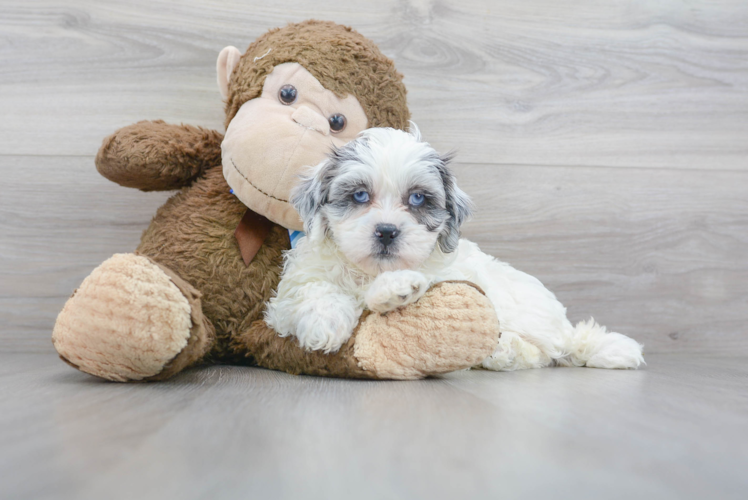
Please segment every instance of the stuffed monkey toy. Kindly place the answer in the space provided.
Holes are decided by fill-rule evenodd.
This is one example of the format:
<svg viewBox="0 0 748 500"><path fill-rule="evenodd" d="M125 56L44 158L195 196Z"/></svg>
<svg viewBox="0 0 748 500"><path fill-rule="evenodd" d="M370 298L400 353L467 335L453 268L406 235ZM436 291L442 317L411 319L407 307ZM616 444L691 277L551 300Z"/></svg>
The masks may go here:
<svg viewBox="0 0 748 500"><path fill-rule="evenodd" d="M287 200L299 173L368 127L407 128L409 116L402 76L370 40L350 29L330 22L309 21L266 32L242 54L234 46L222 50L217 61L218 83L226 102L226 134L187 125L170 125L161 121L141 122L123 128L104 140L95 162L99 172L113 182L147 191L180 189L156 213L135 253L116 254L96 268L72 295L57 318L52 339L61 359L83 372L114 381L163 380L196 363L248 364L300 374L373 379L413 379L475 366L495 350L499 333L495 311L480 290L467 283L438 283L417 303L385 315L365 313L350 340L336 353L302 350L293 338L280 338L262 319L264 306L279 282L284 250L290 249L289 230L302 230L301 220Z"/></svg>

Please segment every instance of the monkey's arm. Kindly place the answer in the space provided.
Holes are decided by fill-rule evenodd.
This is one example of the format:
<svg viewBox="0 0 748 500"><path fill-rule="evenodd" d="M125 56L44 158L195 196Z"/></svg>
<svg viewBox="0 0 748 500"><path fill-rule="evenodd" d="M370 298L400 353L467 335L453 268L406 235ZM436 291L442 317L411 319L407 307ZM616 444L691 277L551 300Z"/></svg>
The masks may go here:
<svg viewBox="0 0 748 500"><path fill-rule="evenodd" d="M95 160L97 169L104 177L125 187L133 187L145 191L169 190L181 188L190 184L208 169L221 165L221 144L223 137L219 132L189 125L173 125L158 121L142 121L122 128L104 140Z"/></svg>

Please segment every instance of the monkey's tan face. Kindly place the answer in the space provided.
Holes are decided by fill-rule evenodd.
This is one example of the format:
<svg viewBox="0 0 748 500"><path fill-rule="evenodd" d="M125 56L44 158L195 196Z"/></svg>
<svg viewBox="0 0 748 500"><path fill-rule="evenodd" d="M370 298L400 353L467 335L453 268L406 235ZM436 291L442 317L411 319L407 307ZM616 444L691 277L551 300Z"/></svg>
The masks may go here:
<svg viewBox="0 0 748 500"><path fill-rule="evenodd" d="M300 230L304 227L298 214L289 201L291 189L297 184L299 175L306 167L320 163L333 148L342 146L356 138L357 134L367 128L368 121L364 111L356 98L351 95L341 99L321 85L319 81L298 63L285 63L277 65L265 81L261 96L245 103L228 126L222 146L222 160L224 176L237 197L252 210L264 214L272 221L292 229Z"/></svg>

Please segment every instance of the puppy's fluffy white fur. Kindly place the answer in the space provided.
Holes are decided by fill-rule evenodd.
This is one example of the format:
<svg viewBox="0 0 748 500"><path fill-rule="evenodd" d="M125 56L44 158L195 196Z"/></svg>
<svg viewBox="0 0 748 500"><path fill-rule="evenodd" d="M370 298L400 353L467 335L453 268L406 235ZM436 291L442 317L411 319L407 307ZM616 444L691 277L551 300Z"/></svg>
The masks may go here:
<svg viewBox="0 0 748 500"><path fill-rule="evenodd" d="M269 301L264 319L283 336L295 336L303 348L336 352L350 336L365 307L380 314L417 301L433 283L448 280L467 280L481 287L493 304L500 322L501 337L494 353L481 363L484 368L496 370L535 368L553 364L607 368L637 368L643 361L641 344L621 334L608 331L591 320L572 326L561 303L535 278L482 252L475 243L459 238L459 227L471 213L471 201L457 186L448 165L450 158L438 155L421 137L414 125L410 133L391 129L369 129L314 168L295 190L292 201L304 220L307 236L299 240L295 249L287 253L282 278L275 297Z"/></svg>

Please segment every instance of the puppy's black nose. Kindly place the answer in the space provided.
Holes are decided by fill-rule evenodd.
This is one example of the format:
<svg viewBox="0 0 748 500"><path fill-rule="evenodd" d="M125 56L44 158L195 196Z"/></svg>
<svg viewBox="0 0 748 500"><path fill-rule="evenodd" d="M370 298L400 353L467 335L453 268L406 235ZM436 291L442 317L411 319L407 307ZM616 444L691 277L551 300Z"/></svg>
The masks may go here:
<svg viewBox="0 0 748 500"><path fill-rule="evenodd" d="M385 247L389 246L399 233L396 226L392 224L380 224L375 227L375 235Z"/></svg>

